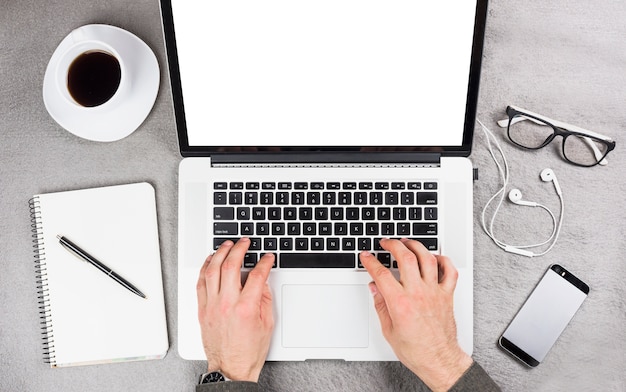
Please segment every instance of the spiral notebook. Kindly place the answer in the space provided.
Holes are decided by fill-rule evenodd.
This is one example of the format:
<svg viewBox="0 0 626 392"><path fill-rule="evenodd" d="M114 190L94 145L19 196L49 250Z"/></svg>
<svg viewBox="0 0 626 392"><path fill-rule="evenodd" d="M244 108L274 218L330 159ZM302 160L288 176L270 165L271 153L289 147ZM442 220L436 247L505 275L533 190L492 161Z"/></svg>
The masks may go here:
<svg viewBox="0 0 626 392"><path fill-rule="evenodd" d="M36 270L44 346L44 360L52 367L61 367L125 361L156 359L164 357L169 347L166 322L154 187L146 183L132 184L35 195L30 202L36 257ZM145 299L131 292L92 265L75 256L60 244L57 235L64 236L131 283L146 295Z"/></svg>

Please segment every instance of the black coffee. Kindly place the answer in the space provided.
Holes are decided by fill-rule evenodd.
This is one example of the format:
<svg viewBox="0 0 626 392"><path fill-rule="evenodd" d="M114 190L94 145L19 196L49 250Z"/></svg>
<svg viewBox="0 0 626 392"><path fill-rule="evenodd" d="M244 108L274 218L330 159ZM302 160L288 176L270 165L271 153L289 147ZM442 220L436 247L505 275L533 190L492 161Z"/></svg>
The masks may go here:
<svg viewBox="0 0 626 392"><path fill-rule="evenodd" d="M68 70L68 90L75 101L81 105L87 107L92 107L100 105L108 101L115 93L119 87L121 76L121 70L119 62L115 57L108 53L100 51L90 51L82 54L75 59L71 64Z"/></svg>

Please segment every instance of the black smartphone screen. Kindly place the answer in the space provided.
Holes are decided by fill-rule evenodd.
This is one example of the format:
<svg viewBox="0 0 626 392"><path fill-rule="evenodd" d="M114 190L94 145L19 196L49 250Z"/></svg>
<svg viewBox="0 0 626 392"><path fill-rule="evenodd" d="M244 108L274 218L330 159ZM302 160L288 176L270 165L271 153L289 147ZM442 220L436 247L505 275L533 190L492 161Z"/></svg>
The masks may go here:
<svg viewBox="0 0 626 392"><path fill-rule="evenodd" d="M529 366L535 367L542 361L588 295L590 289L587 285L564 268L555 264L549 268L517 314L502 335L499 341L499 345Z"/></svg>

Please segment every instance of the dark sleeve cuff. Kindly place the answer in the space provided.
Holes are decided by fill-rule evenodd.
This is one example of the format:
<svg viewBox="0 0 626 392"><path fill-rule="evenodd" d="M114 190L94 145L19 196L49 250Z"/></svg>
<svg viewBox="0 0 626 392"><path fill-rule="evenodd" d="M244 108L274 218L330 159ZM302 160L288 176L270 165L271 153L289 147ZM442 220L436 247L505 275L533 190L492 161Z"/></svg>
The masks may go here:
<svg viewBox="0 0 626 392"><path fill-rule="evenodd" d="M475 360L470 367L448 392L471 392L475 391L488 392L501 392L500 388L478 363Z"/></svg>
<svg viewBox="0 0 626 392"><path fill-rule="evenodd" d="M262 391L258 384L253 382L243 381L231 381L227 382L222 382L206 384L196 385L196 392L260 392Z"/></svg>

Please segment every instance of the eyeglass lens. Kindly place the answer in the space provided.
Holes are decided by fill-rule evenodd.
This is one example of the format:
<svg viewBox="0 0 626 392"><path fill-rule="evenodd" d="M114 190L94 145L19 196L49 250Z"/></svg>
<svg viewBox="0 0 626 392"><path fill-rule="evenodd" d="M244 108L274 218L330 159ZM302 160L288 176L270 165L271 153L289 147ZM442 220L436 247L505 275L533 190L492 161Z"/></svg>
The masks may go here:
<svg viewBox="0 0 626 392"><path fill-rule="evenodd" d="M515 143L523 147L530 149L537 149L546 146L555 137L555 130L551 125L537 119L521 115L517 115L512 117L509 123L508 132L509 138ZM576 164L586 166L591 166L596 164L608 153L608 146L603 142L591 137L575 134L563 135L563 154L565 159Z"/></svg>

